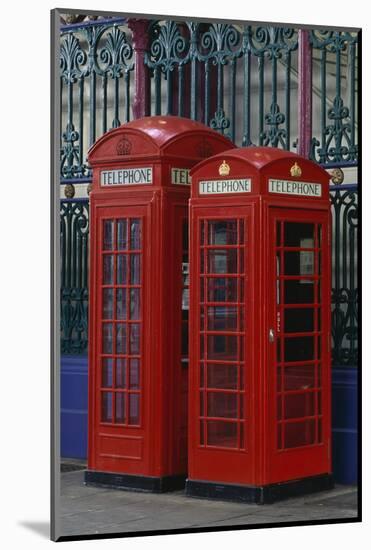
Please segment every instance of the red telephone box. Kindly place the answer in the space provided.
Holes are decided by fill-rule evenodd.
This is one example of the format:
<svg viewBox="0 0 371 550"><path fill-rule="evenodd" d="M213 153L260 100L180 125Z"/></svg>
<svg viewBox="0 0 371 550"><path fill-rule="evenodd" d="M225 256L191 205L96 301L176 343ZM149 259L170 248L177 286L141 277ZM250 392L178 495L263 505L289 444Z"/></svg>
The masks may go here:
<svg viewBox="0 0 371 550"><path fill-rule="evenodd" d="M330 211L328 175L321 167L295 154L274 148L252 147L229 150L203 161L192 170L192 194L190 204L190 314L189 465L186 491L188 495L232 499L260 503L270 502L284 497L332 487L330 436Z"/></svg>
<svg viewBox="0 0 371 550"><path fill-rule="evenodd" d="M200 123L179 117L156 116L135 120L107 133L89 150L88 160L93 169L93 182L90 197L91 240L90 255L89 350L89 430L87 483L136 488L152 491L165 491L183 484L187 470L187 392L188 362L187 351L188 297L188 229L189 169L206 156L234 147L230 141Z"/></svg>

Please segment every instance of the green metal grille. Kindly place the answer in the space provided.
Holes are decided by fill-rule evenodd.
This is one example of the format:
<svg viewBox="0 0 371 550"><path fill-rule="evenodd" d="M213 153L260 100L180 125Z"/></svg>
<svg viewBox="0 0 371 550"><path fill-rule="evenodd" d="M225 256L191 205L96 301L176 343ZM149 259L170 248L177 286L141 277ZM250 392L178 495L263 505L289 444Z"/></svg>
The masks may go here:
<svg viewBox="0 0 371 550"><path fill-rule="evenodd" d="M89 209L88 200L72 201L65 200L60 202L60 233L61 267L61 353L68 354L77 354L86 353L88 337L88 265Z"/></svg>
<svg viewBox="0 0 371 550"><path fill-rule="evenodd" d="M151 102L148 114L174 114L199 120L232 139L238 146L265 145L295 150L297 142L298 82L298 29L275 26L259 26L183 21L153 20L149 27L149 44L143 60L149 73ZM61 183L91 177L86 159L87 148L105 132L133 118L134 85L133 78L135 52L132 29L135 22L120 20L105 23L91 22L84 26L64 27L61 36L61 61L60 66L61 88ZM326 167L356 165L358 158L357 132L358 62L358 33L314 30L309 33L312 52L312 108L311 158ZM357 361L357 226L358 216L357 185L344 188L334 187L331 193L333 220L333 310L332 315L333 359L334 365L355 365ZM87 348L88 282L87 276L88 240L88 200L62 200L61 206L61 328L63 353L85 353Z"/></svg>

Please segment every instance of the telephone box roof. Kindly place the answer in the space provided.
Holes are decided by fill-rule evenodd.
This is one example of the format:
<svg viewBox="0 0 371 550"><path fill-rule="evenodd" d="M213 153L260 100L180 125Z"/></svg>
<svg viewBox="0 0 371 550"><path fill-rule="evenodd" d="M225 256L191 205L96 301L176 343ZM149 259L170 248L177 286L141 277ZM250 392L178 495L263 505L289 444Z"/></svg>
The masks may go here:
<svg viewBox="0 0 371 550"><path fill-rule="evenodd" d="M325 171L323 168L312 161L295 153L274 147L259 147L252 146L248 147L232 148L224 152L219 153L209 158L204 160L191 169L191 174L199 171L205 164L222 159L236 159L245 162L258 172L262 171L266 166L288 159L295 161L300 160L301 165L311 165L311 170L315 170L324 175Z"/></svg>
<svg viewBox="0 0 371 550"><path fill-rule="evenodd" d="M192 156L200 159L209 156L214 152L231 148L235 145L230 140L214 130L199 122L187 118L170 115L165 116L151 116L140 118L124 124L117 128L107 132L94 143L88 152L88 160L95 162L99 159L110 155L117 139L134 137L132 138L140 141L141 145L133 148L132 154L164 154L167 152L174 152L173 147L176 143L184 143L178 152L181 156L189 152L185 143L186 136L191 140L193 136L197 136L219 145L214 151L210 150L207 154L199 154L192 152Z"/></svg>
<svg viewBox="0 0 371 550"><path fill-rule="evenodd" d="M149 116L134 120L122 126L124 129L136 129L148 135L160 146L161 146L178 135L187 132L204 131L202 132L208 131L215 132L203 124L188 118L169 115L167 116Z"/></svg>

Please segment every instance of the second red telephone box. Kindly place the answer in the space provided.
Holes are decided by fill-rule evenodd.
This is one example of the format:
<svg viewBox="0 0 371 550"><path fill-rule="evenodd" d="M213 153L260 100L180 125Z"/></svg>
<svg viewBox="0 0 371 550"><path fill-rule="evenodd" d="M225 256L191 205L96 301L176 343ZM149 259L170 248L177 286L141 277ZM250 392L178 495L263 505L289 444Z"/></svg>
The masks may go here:
<svg viewBox="0 0 371 550"><path fill-rule="evenodd" d="M332 484L331 465L330 432L330 211L328 174L320 167L298 155L273 148L252 147L230 150L203 161L192 170L192 194L190 210L191 246L189 433L189 470L186 490L188 495L229 499L262 503L305 492L330 488Z"/></svg>
<svg viewBox="0 0 371 550"><path fill-rule="evenodd" d="M153 491L164 491L183 484L187 468L187 403L188 245L188 227L189 169L209 155L234 147L229 140L198 122L174 116L157 116L139 119L108 132L98 140L89 152L88 158L93 170L93 183L90 198L91 241L90 249L89 348L89 430L87 483Z"/></svg>

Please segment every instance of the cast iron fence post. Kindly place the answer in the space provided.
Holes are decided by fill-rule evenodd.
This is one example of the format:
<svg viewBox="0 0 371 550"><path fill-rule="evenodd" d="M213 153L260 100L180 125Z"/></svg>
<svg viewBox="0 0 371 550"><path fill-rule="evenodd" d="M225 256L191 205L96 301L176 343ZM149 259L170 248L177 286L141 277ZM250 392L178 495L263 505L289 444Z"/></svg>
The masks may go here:
<svg viewBox="0 0 371 550"><path fill-rule="evenodd" d="M134 53L134 71L135 91L132 103L133 118L139 118L150 115L150 77L148 68L144 62L145 54L148 50L149 44L149 31L150 20L134 19L128 19L128 26L132 32L132 42Z"/></svg>
<svg viewBox="0 0 371 550"><path fill-rule="evenodd" d="M309 31L300 29L298 31L298 118L298 154L303 156L309 158L311 149L312 129L312 54Z"/></svg>

